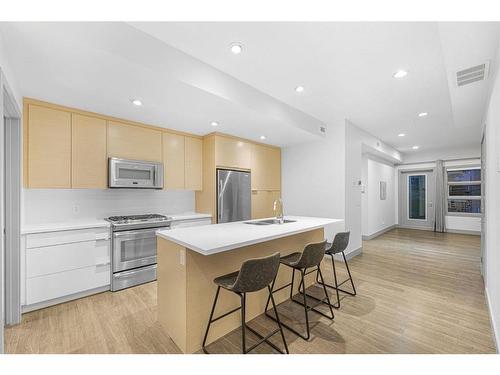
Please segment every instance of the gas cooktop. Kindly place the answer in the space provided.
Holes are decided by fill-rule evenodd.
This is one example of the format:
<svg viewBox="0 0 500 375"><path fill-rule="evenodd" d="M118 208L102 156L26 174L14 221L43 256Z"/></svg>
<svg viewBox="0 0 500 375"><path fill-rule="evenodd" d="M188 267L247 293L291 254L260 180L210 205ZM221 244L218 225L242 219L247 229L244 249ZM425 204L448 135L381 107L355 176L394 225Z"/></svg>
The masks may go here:
<svg viewBox="0 0 500 375"><path fill-rule="evenodd" d="M152 222L167 221L172 219L168 216L157 214L144 214L142 215L134 215L116 216L112 216L106 219L114 224L130 224L137 223Z"/></svg>

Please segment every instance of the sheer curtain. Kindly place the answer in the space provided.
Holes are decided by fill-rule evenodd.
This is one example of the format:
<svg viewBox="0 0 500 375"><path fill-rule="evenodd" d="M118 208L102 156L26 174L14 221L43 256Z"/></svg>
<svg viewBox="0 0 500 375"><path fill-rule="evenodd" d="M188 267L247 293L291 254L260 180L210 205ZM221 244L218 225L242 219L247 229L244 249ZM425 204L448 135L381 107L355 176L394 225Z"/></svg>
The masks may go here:
<svg viewBox="0 0 500 375"><path fill-rule="evenodd" d="M435 170L436 191L435 198L435 219L434 232L445 232L446 228L445 227L446 201L446 190L444 174L445 172L444 166L442 160L437 160Z"/></svg>

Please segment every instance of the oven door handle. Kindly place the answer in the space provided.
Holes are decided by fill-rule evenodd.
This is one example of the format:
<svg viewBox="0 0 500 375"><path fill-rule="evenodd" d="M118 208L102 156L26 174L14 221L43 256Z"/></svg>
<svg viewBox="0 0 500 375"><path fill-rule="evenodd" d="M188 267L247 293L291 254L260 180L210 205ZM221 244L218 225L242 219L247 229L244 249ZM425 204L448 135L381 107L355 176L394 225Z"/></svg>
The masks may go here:
<svg viewBox="0 0 500 375"><path fill-rule="evenodd" d="M152 237L156 236L156 232L160 229L156 228L152 230L139 230L131 231L117 232L113 233L113 237L121 239L125 237L132 238L145 238Z"/></svg>
<svg viewBox="0 0 500 375"><path fill-rule="evenodd" d="M136 274L144 272L152 269L156 269L157 267L157 265L156 264L149 266L140 268L140 269L129 271L125 271L117 273L114 273L113 277L118 278L122 278L131 277L135 275Z"/></svg>

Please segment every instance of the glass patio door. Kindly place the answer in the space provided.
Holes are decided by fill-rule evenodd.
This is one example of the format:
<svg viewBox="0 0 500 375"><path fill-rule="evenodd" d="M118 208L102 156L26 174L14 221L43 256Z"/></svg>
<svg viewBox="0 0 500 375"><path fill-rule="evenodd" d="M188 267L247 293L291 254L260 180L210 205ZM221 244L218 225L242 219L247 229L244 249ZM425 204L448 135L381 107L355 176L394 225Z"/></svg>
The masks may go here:
<svg viewBox="0 0 500 375"><path fill-rule="evenodd" d="M426 229L433 229L434 225L434 202L435 186L434 175L432 171L423 171L421 172L405 172L401 173L401 193L402 198L400 201L400 222L402 226Z"/></svg>

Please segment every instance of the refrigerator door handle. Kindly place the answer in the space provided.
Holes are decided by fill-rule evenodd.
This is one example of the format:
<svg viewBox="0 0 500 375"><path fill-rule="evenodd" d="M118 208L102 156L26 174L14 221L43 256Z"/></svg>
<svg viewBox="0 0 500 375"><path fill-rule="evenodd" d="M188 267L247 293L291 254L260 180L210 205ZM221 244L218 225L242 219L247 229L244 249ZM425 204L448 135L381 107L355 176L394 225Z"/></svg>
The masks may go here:
<svg viewBox="0 0 500 375"><path fill-rule="evenodd" d="M223 203L223 194L222 196L223 181L221 180L219 180L219 187L218 206L218 219L219 221L222 219Z"/></svg>

